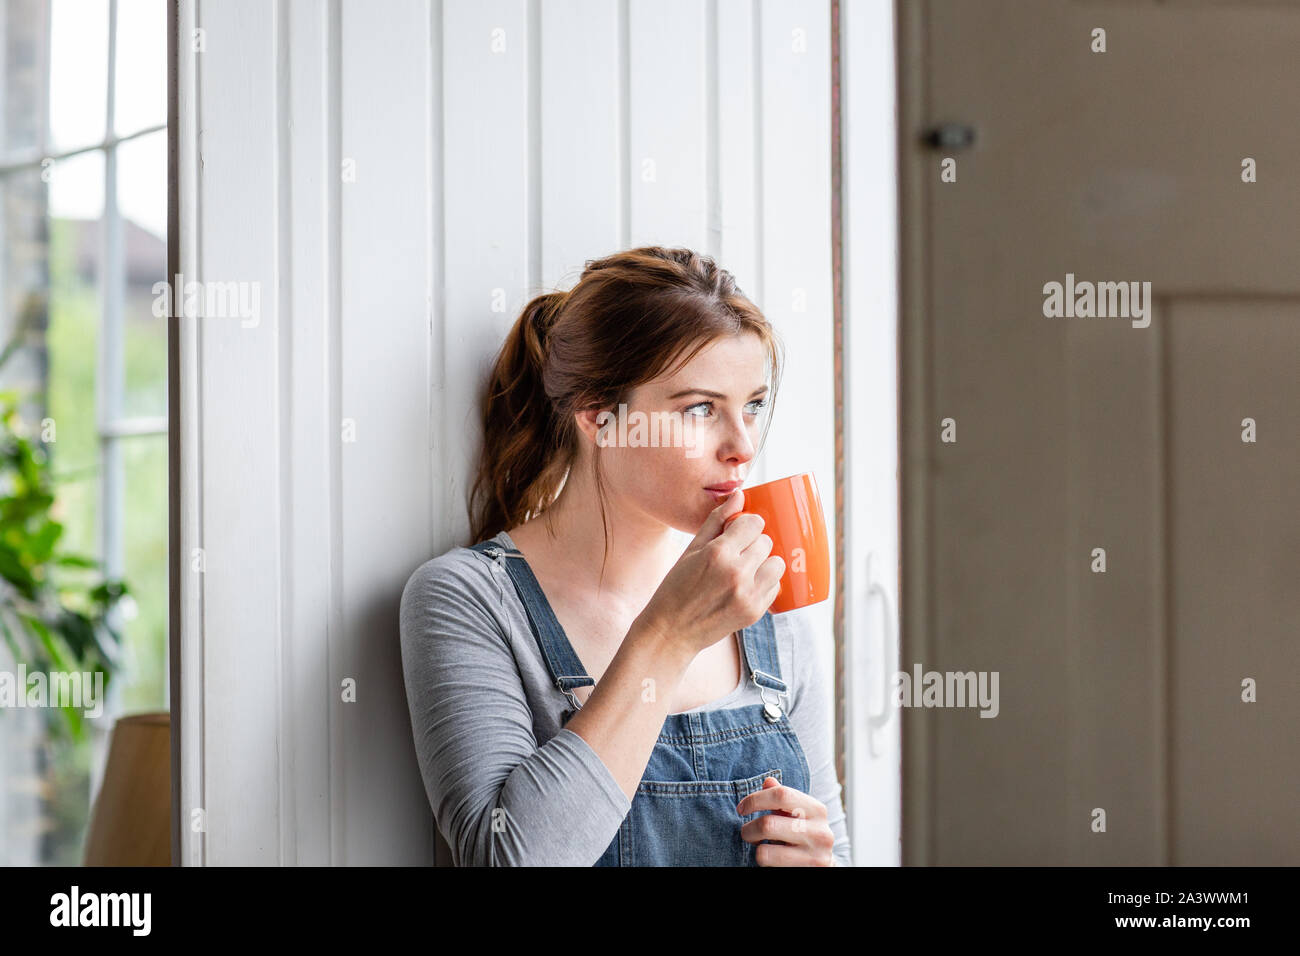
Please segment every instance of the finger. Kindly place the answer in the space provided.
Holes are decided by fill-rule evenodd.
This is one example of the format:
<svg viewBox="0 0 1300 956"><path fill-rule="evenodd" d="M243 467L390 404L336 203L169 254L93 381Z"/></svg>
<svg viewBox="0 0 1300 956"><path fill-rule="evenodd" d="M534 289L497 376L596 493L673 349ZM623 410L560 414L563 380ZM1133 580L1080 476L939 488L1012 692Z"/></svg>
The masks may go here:
<svg viewBox="0 0 1300 956"><path fill-rule="evenodd" d="M759 844L755 849L755 860L758 866L804 867L821 865L815 850L806 846L786 846L778 844Z"/></svg>
<svg viewBox="0 0 1300 956"><path fill-rule="evenodd" d="M740 501L742 507L733 513L729 513L723 518L722 529L725 530L732 520L737 517L743 510L743 498L744 494L743 489L738 489L733 493L733 497Z"/></svg>
<svg viewBox="0 0 1300 956"><path fill-rule="evenodd" d="M754 541L747 546L741 551L740 556L747 570L756 577L758 569L771 553L774 544L770 536L760 533L755 537Z"/></svg>
<svg viewBox="0 0 1300 956"><path fill-rule="evenodd" d="M779 555L773 554L766 558L759 567L755 575L756 585L760 588L765 587L779 590L780 584L786 570L785 560Z"/></svg>
<svg viewBox="0 0 1300 956"><path fill-rule="evenodd" d="M783 816L769 812L743 825L740 830L741 838L747 842L757 844L766 840L794 846L805 846L815 849L822 833L806 820L798 817Z"/></svg>
<svg viewBox="0 0 1300 956"><path fill-rule="evenodd" d="M764 611L776 600L780 593L784 566L782 559L778 556L770 554L771 546L764 547L762 543L765 538L770 541L768 536L760 535L756 542L742 553L743 564L745 571L753 581L754 594L763 603Z"/></svg>
<svg viewBox="0 0 1300 956"><path fill-rule="evenodd" d="M775 777L767 777L764 782L763 788L744 797L737 805L737 812L743 817L762 810L777 810L781 809L793 811L797 808L803 808L808 816L818 807L825 813L824 805L811 796L796 789L775 782L769 785L768 781L775 781Z"/></svg>
<svg viewBox="0 0 1300 956"><path fill-rule="evenodd" d="M762 532L766 521L759 515L747 512L732 516L735 520L729 521L721 536L725 543L738 554L751 545Z"/></svg>
<svg viewBox="0 0 1300 956"><path fill-rule="evenodd" d="M688 550L707 544L720 534L723 530L727 521L741 513L744 501L743 490L737 489L711 511L691 543Z"/></svg>

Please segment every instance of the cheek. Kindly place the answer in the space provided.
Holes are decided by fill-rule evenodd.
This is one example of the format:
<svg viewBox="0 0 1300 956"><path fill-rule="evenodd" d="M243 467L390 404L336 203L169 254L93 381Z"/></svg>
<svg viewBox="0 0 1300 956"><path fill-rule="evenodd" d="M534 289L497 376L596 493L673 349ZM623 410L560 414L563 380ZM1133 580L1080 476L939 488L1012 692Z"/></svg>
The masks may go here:
<svg viewBox="0 0 1300 956"><path fill-rule="evenodd" d="M690 489L701 488L706 482L703 477L707 467L702 457L689 457L683 448L666 447L635 449L635 454L629 454L624 462L624 474L629 486L638 488L643 495L651 498L665 492L684 493Z"/></svg>
<svg viewBox="0 0 1300 956"><path fill-rule="evenodd" d="M689 460L684 457L683 450L678 448L649 448L637 464L640 472L648 480L659 486L679 484L686 480L689 474Z"/></svg>
<svg viewBox="0 0 1300 956"><path fill-rule="evenodd" d="M657 490L678 486L688 481L694 459L686 459L681 449L645 447L641 448L619 448L609 449L609 453L603 464L608 479L618 487L641 496L652 494Z"/></svg>

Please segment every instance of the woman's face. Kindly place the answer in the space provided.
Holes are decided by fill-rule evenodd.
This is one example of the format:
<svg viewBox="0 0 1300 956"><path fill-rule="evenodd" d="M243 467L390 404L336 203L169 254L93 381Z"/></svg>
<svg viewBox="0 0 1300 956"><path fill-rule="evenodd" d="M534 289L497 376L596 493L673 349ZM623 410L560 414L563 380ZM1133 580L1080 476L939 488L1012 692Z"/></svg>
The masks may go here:
<svg viewBox="0 0 1300 956"><path fill-rule="evenodd" d="M641 512L646 516L693 536L726 494L707 490L711 486L738 487L747 476L767 407L766 350L758 335L748 332L714 340L670 376L636 387L628 397L626 410L601 413L595 440L603 445L599 450L608 498L617 513Z"/></svg>

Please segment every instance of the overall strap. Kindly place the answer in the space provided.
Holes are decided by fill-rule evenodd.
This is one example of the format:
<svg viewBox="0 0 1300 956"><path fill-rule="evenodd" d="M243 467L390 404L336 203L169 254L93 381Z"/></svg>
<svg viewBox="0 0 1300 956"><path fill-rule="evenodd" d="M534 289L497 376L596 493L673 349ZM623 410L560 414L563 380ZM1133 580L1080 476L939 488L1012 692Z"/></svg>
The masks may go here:
<svg viewBox="0 0 1300 956"><path fill-rule="evenodd" d="M782 697L788 697L788 685L781 679L779 658L772 613L769 611L742 632L742 646L752 682L758 687L764 703L763 711L765 719L771 722L779 721L784 714L780 701Z"/></svg>
<svg viewBox="0 0 1300 956"><path fill-rule="evenodd" d="M751 673L751 680L761 688L768 688L785 694L788 689L787 685L781 678L779 658L774 629L773 617L770 611L742 632L746 664Z"/></svg>
<svg viewBox="0 0 1300 956"><path fill-rule="evenodd" d="M577 705L576 699L571 692L575 687L594 686L595 682L586 672L564 633L531 569L519 550L506 548L491 539L469 546L474 550L504 564L525 607L530 624L554 685Z"/></svg>

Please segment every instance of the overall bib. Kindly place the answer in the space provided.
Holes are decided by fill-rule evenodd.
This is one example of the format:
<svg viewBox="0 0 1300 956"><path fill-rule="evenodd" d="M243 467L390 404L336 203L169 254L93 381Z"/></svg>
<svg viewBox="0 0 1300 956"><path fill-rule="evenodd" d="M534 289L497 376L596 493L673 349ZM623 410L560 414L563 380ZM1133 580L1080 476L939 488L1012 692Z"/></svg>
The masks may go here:
<svg viewBox="0 0 1300 956"><path fill-rule="evenodd" d="M781 679L772 615L768 613L742 632L743 669L759 689L764 703L719 710L667 715L626 818L596 866L756 866L755 845L740 838L740 827L767 810L741 817L734 808L744 796L759 790L767 776L805 793L811 788L807 760L780 701L788 698L788 687ZM528 620L555 686L572 704L561 714L561 725L581 708L573 688L595 685L574 651L521 552L485 540L471 547L493 559L514 558L503 562L527 611Z"/></svg>

